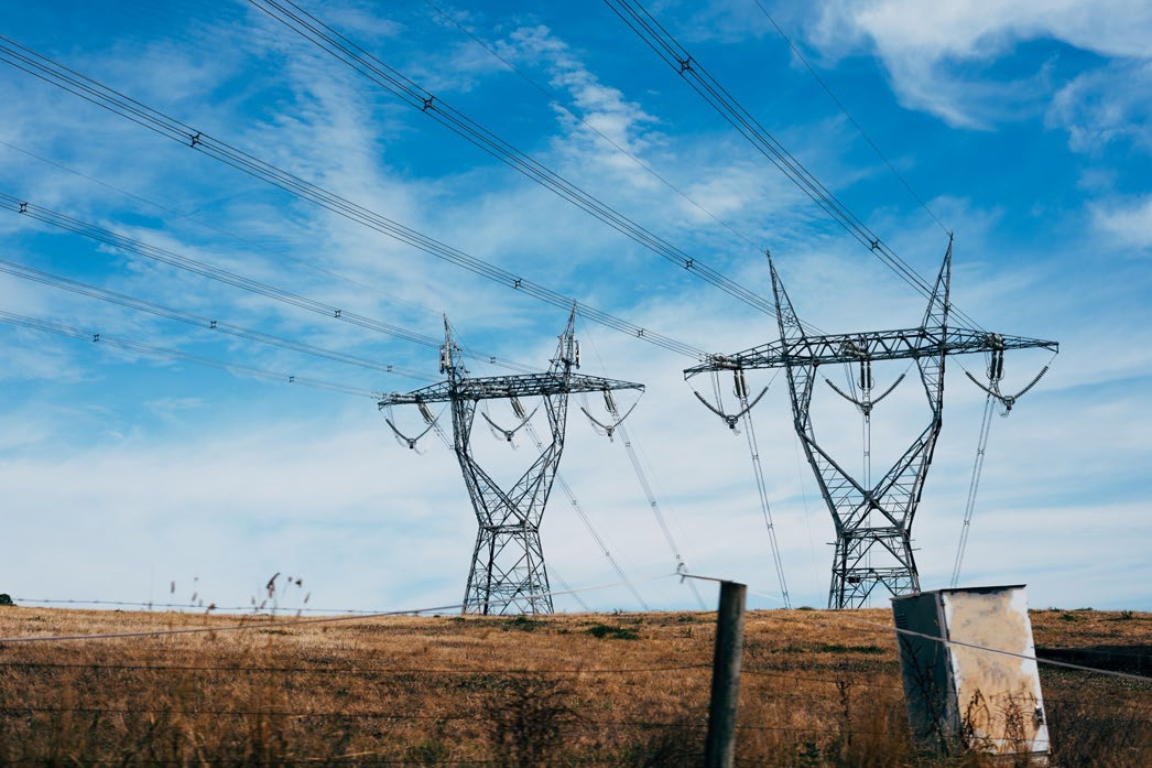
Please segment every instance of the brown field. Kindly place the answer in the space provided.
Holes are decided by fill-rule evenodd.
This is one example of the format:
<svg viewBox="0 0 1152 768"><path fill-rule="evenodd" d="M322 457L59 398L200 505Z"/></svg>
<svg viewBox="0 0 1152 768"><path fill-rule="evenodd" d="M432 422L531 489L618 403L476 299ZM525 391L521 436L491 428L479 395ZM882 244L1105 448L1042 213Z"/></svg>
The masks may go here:
<svg viewBox="0 0 1152 768"><path fill-rule="evenodd" d="M701 764L710 683L714 613L559 615L545 618L416 617L364 618L304 624L291 619L9 607L0 609L0 637L28 637L216 627L221 631L140 638L0 644L0 764L89 765L581 765L677 766ZM921 757L910 742L893 634L859 619L891 626L890 612L879 609L842 614L806 610L754 612L748 615L737 752L738 765L791 766L977 766L985 764L977 754ZM1056 765L1137 768L1152 765L1152 684L1042 665L1042 677ZM1150 675L1152 614L1051 610L1031 614L1040 655ZM222 629L242 621L250 626L240 631Z"/></svg>

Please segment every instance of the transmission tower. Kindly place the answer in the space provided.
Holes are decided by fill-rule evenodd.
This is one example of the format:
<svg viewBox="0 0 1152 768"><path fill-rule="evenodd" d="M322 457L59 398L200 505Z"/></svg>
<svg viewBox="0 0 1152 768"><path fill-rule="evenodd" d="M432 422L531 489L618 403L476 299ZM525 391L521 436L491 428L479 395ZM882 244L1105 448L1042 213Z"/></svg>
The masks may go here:
<svg viewBox="0 0 1152 768"><path fill-rule="evenodd" d="M380 408L408 404L417 404L432 428L435 420L427 406L439 402L447 403L451 409L455 450L479 525L462 611L466 614L550 614L553 609L539 529L563 450L569 394L630 389L643 391L643 385L574 373L580 364L579 344L574 335L576 311L574 307L546 373L470 378L446 317L445 342L441 350L440 369L447 377L446 381L407 393L394 393L379 402ZM475 459L471 439L477 406L481 400L509 399L523 426L532 416L521 402L527 398L539 398L551 429L552 441L541 447L539 456L509 490L500 487ZM415 440L405 438L413 448Z"/></svg>
<svg viewBox="0 0 1152 768"><path fill-rule="evenodd" d="M916 328L832 335L809 335L801 323L769 255L780 340L731 355L713 355L704 364L685 370L686 379L705 372L784 368L788 378L795 428L835 524L836 540L828 605L831 609L862 608L875 587L882 586L895 596L920 591L919 578L912 547L911 529L942 423L945 363L949 355L987 353L1002 357L1005 350L1037 348L1059 351L1057 342L1009 336L977 329L949 326L952 247L951 239L921 324ZM857 369L864 396L852 399L869 418L878 398L871 398L873 361L910 360L916 364L930 411L929 423L890 469L873 482L869 446L866 443L865 480L854 477L818 443L809 410L819 366L844 365Z"/></svg>

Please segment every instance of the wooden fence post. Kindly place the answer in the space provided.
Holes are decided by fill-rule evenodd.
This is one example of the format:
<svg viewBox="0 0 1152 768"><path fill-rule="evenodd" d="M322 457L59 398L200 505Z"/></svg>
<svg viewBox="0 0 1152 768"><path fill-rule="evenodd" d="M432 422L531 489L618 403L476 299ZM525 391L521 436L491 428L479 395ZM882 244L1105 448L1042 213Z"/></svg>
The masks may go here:
<svg viewBox="0 0 1152 768"><path fill-rule="evenodd" d="M708 728L705 749L705 768L731 768L734 762L735 736L743 639L746 592L746 585L723 580L720 592Z"/></svg>

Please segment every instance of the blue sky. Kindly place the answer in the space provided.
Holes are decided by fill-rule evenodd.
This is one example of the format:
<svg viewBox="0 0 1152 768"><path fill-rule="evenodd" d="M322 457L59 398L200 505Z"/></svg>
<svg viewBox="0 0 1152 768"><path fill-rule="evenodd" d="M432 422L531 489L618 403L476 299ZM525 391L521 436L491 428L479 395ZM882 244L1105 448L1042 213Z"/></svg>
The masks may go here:
<svg viewBox="0 0 1152 768"><path fill-rule="evenodd" d="M988 329L1061 341L1054 368L1006 419L995 419L964 570L966 583L1029 583L1032 606L1152 608L1149 563L1151 313L1152 173L1152 10L1143 2L781 2L662 2L648 7L747 111L922 275L934 275L948 238L771 26L766 10L935 216L955 234L954 303ZM372 399L278 383L0 324L0 477L7 508L0 590L17 597L131 600L205 598L220 605L246 605L275 571L302 577L313 607L410 609L460 600L476 524L453 455L429 438L418 454L397 444ZM562 294L703 350L731 353L776 338L775 320L704 283L514 172L322 52L247 2L196 4L132 1L99 4L53 1L8 8L2 35L179 121L417 231ZM705 104L601 3L300 2L303 7L453 108L681 250L758 294L771 295L763 249L770 248L801 317L830 332L914 326L924 300L843 232ZM445 311L467 346L544 368L567 313L352 223L5 65L0 69L2 193L332 306L436 337ZM698 403L680 373L694 360L582 320L585 373L644 382L648 388L629 424L681 553L695 572L747 582L760 595L779 594L746 444ZM0 211L6 260L187 312L436 376L436 350L326 318ZM245 341L2 275L0 310L203 356L384 393L426 383ZM562 471L602 538L653 607L694 607L695 597L668 575L675 565L622 445L598 436L574 406ZM833 530L799 454L781 378L753 412L793 604L825 605ZM944 587L952 570L984 396L952 365L944 429L914 531L924 587ZM551 571L573 586L617 581L607 558L559 493L544 518L543 541ZM875 414L875 465L900 451L925 418L912 387L903 386ZM825 390L814 410L821 436L859 462L859 417ZM512 478L532 453L489 437L481 424L474 439L497 474ZM1024 386L1048 360L1036 352L1009 356L1005 390ZM584 596L598 610L638 607L618 586ZM513 422L507 406L491 406L495 422ZM416 413L396 413L403 428L417 428ZM877 367L880 386L903 370Z"/></svg>

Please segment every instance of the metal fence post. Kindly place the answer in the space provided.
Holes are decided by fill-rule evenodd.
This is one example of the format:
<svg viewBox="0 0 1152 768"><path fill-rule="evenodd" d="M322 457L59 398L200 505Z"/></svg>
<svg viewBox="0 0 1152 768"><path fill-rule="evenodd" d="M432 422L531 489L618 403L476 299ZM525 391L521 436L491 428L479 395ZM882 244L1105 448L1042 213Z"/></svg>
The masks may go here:
<svg viewBox="0 0 1152 768"><path fill-rule="evenodd" d="M723 580L720 592L708 728L705 749L705 768L731 768L734 762L735 734L743 640L746 593L746 585Z"/></svg>

